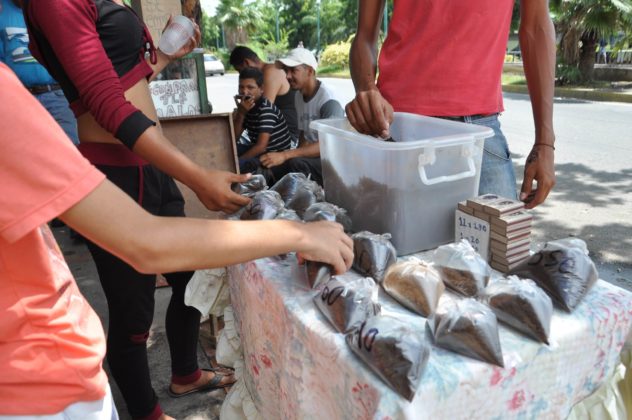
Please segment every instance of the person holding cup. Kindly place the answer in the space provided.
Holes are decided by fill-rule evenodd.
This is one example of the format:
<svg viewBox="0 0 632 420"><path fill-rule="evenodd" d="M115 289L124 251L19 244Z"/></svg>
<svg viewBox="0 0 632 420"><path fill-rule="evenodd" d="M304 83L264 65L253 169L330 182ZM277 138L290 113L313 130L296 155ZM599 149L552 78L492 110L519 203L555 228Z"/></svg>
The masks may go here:
<svg viewBox="0 0 632 420"><path fill-rule="evenodd" d="M250 201L230 190L231 183L247 181L248 176L206 169L193 162L181 152L163 135L151 97L148 84L169 62L190 52L200 41L200 29L192 22L185 44L167 53L155 48L147 28L136 14L120 0L21 0L31 40L31 52L59 82L77 118L81 153L114 183L152 214L162 216L184 216L184 200L173 179L177 179L191 188L208 209L234 212ZM155 276L140 273L122 260L93 243L88 242L108 302L109 312L109 325L107 357L113 377L120 388L132 417L152 419L165 418L151 384L147 359L146 343L153 318ZM234 382L232 374L200 370L197 364L197 346L200 312L184 304L184 292L192 271L165 274L173 292L167 313L166 325L172 363L171 396L180 396L197 391L225 387ZM178 18L171 21L182 25L182 19Z"/></svg>

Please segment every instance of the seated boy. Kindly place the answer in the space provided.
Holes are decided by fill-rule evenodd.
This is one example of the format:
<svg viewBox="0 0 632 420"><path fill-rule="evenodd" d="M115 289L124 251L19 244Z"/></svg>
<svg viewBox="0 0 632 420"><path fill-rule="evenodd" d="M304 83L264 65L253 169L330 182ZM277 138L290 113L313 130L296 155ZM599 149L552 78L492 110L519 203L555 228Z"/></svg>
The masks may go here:
<svg viewBox="0 0 632 420"><path fill-rule="evenodd" d="M284 117L280 110L263 95L263 74L258 68L246 68L239 72L239 95L234 96L237 107L234 117L235 138L239 138L245 129L250 140L250 144L237 144L240 172L256 172L260 165L258 156L268 152L279 152L292 149L296 146L296 141L291 135Z"/></svg>

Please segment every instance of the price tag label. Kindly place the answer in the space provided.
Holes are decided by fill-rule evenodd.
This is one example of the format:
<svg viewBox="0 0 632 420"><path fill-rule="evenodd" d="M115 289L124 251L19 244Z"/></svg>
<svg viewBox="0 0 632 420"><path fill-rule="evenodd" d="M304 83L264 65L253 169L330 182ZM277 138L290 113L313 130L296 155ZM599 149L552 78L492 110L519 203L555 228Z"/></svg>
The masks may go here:
<svg viewBox="0 0 632 420"><path fill-rule="evenodd" d="M489 261L490 224L488 222L456 209L455 216L455 241L457 242L463 239L467 240L472 246L485 260Z"/></svg>

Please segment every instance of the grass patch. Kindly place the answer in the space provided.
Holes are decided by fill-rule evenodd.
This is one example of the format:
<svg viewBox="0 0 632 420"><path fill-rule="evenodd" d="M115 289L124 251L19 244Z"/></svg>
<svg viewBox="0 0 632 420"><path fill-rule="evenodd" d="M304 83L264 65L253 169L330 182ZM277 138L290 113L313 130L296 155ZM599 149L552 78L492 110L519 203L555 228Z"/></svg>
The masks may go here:
<svg viewBox="0 0 632 420"><path fill-rule="evenodd" d="M524 75L512 74L503 73L502 76L502 84L505 85L526 85L526 79Z"/></svg>
<svg viewBox="0 0 632 420"><path fill-rule="evenodd" d="M322 76L335 77L343 77L350 78L350 72L348 68L343 68L339 66L332 65L330 66L323 66L318 68L318 75Z"/></svg>

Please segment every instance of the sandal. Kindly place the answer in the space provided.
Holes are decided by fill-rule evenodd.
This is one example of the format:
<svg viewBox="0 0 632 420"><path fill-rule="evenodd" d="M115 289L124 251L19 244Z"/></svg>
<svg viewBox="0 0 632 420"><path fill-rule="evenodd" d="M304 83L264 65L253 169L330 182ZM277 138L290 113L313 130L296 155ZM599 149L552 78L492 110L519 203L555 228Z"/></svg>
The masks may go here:
<svg viewBox="0 0 632 420"><path fill-rule="evenodd" d="M171 386L168 387L167 392L168 395L173 398L178 398L183 397L190 394L199 392L216 390L225 388L233 385L234 382L222 384L222 380L226 375L217 372L217 368L212 369L201 369L204 371L213 371L215 374L211 380L207 383L187 391L181 393L177 393L172 390Z"/></svg>

